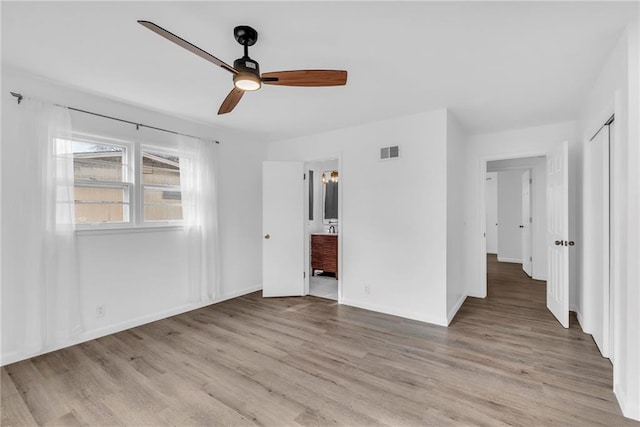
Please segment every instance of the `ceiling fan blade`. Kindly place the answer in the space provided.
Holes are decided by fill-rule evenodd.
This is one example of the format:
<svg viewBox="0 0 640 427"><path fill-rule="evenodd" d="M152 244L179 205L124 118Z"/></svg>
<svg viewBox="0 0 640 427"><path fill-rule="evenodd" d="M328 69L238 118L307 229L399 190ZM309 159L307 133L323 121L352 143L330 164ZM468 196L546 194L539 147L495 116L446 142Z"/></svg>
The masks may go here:
<svg viewBox="0 0 640 427"><path fill-rule="evenodd" d="M220 107L218 114L219 115L228 113L232 111L241 99L244 93L244 91L234 87L231 91L227 96Z"/></svg>
<svg viewBox="0 0 640 427"><path fill-rule="evenodd" d="M273 85L296 86L312 87L333 86L345 85L347 80L347 71L341 70L294 70L292 71L286 71L263 73L262 78L263 83Z"/></svg>
<svg viewBox="0 0 640 427"><path fill-rule="evenodd" d="M189 42L163 28L149 21L139 20L137 22L147 28L165 38L184 48L206 60L215 64L232 73L236 74L239 72L228 64L212 55Z"/></svg>

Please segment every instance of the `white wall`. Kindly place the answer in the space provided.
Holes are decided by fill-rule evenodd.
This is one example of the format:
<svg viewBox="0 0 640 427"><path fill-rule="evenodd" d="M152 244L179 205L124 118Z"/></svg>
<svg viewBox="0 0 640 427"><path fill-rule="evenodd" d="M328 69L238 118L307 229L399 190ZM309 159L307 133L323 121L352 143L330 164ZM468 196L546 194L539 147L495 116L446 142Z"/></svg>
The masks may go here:
<svg viewBox="0 0 640 427"><path fill-rule="evenodd" d="M640 155L638 148L640 141L640 37L637 21L618 41L591 90L585 98L579 121L579 134L582 142L587 141L611 114L615 113L615 135L611 143L611 198L612 204L611 219L611 255L612 285L614 300L614 347L613 352L614 390L624 414L629 417L640 420L640 297L638 284L640 280L639 268L640 214L638 204L640 189ZM579 288L576 307L588 329L589 308L583 303L591 289ZM575 150L582 153L582 143ZM582 187L578 193L582 204ZM579 264L582 259L582 253L578 252ZM580 230L579 239L584 231Z"/></svg>
<svg viewBox="0 0 640 427"><path fill-rule="evenodd" d="M220 212L221 286L219 300L261 289L261 165L266 153L263 144L246 136L168 116L62 86L27 75L11 68L3 67L2 74L2 285L2 365L33 355L16 353L15 349L21 337L20 315L24 310L19 301L20 290L15 287L21 271L13 267L22 265L19 252L14 250L14 244L21 241L21 212L16 212L10 200L16 200L20 192L29 191L15 179L23 165L12 162L13 136L17 131L15 124L21 106L8 94L9 90L49 101L213 139L220 140ZM78 233L82 308L86 331L73 342L56 342L50 348L57 348L117 331L193 308L186 304L187 294L185 243L179 230L147 230L140 232L108 232ZM135 127L93 117L74 112L72 119L75 127L100 133L130 133L135 138ZM101 318L96 318L96 305L106 305L106 315Z"/></svg>
<svg viewBox="0 0 640 427"><path fill-rule="evenodd" d="M285 141L268 144L268 159L305 161L332 157L341 153L341 197L343 217L340 221L342 246L342 303L446 326L447 270L447 187L446 109L388 120ZM379 148L397 144L400 146L400 159L379 161ZM365 286L369 286L371 293L365 293Z"/></svg>
<svg viewBox="0 0 640 427"><path fill-rule="evenodd" d="M464 199L466 191L464 184L465 140L466 136L458 122L451 112L447 112L447 136L446 140L447 148L447 178L446 182L447 194L447 243L446 247L447 253L447 322L450 323L467 296L464 281L464 274L461 267L464 263L463 254L464 235L466 231L464 220Z"/></svg>
<svg viewBox="0 0 640 427"><path fill-rule="evenodd" d="M497 257L500 262L522 263L522 231L519 227L522 220L522 188L521 179L523 170L517 170L513 171L508 171L498 172L498 193L497 197L498 205L498 228L497 232L498 248Z"/></svg>
<svg viewBox="0 0 640 427"><path fill-rule="evenodd" d="M486 244L484 236L486 223L486 212L484 204L486 176L486 164L488 160L504 159L545 155L552 147L565 140L571 141L575 139L575 122L570 121L555 124L515 130L510 130L496 133L472 135L468 137L465 173L465 220L467 229L464 246L465 254L465 282L468 286L467 291L469 295L480 297L486 297Z"/></svg>
<svg viewBox="0 0 640 427"><path fill-rule="evenodd" d="M487 172L485 195L486 203L486 252L490 254L497 254L498 252L497 230L498 216L498 172Z"/></svg>

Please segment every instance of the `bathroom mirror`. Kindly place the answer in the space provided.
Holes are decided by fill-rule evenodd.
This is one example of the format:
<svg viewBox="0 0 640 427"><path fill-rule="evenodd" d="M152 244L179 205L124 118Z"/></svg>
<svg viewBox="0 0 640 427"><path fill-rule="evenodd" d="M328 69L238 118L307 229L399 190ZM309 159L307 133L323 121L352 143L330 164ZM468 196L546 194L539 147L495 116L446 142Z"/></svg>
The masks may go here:
<svg viewBox="0 0 640 427"><path fill-rule="evenodd" d="M322 175L323 199L323 221L325 224L338 222L338 186L339 176L338 171L332 170L334 171L324 171Z"/></svg>

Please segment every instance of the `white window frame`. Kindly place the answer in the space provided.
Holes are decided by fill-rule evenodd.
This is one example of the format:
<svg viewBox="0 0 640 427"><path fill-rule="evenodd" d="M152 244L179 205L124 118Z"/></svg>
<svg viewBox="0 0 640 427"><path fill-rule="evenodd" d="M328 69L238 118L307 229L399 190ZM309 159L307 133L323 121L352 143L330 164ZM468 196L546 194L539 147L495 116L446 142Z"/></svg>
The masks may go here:
<svg viewBox="0 0 640 427"><path fill-rule="evenodd" d="M184 220L158 221L144 221L144 187L162 188L162 185L144 185L142 181L143 165L142 153L146 151L170 155L182 158L179 151L160 146L145 144L134 141L130 141L74 132L71 139L73 141L123 147L125 151L126 164L123 168L123 182L105 181L95 181L83 179L78 180L74 179L74 186L83 187L112 188L124 188L128 195L128 213L129 221L118 223L102 223L76 224L76 231L88 233L99 231L108 231L117 232L135 231L143 229L171 229L182 228ZM162 189L175 189L177 186L167 186ZM182 194L182 186L177 187Z"/></svg>
<svg viewBox="0 0 640 427"><path fill-rule="evenodd" d="M74 132L71 139L72 141L120 147L124 149L124 158L125 164L123 165L122 178L122 182L112 181L95 181L83 179L76 180L74 176L74 186L83 187L110 188L121 188L126 191L128 198L128 212L125 212L129 219L120 223L76 223L76 230L93 230L129 228L133 226L134 218L134 213L133 209L135 194L135 186L134 175L132 170L134 157L134 144L128 141L81 133Z"/></svg>
<svg viewBox="0 0 640 427"><path fill-rule="evenodd" d="M143 153L148 152L175 156L181 159L183 157L179 151L167 148L145 144L139 144L138 148L139 152L136 158L137 160L136 177L139 184L139 190L137 195L136 212L136 216L139 220L139 227L163 227L182 226L184 223L183 219L179 220L149 221L144 221L144 192L146 188L165 190L173 190L178 189L182 195L182 186L168 186L143 184ZM181 200L181 208L182 206L182 198ZM184 210L183 217L184 219Z"/></svg>

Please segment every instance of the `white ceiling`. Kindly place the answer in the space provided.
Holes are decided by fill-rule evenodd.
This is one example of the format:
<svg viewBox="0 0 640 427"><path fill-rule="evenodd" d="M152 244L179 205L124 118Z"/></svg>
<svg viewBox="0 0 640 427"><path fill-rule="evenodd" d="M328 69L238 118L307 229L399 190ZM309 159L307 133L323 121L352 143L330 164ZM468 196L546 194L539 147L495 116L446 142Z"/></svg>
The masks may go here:
<svg viewBox="0 0 640 427"><path fill-rule="evenodd" d="M575 118L581 101L628 21L637 17L637 2L571 2L563 3L469 2L233 2L2 2L2 62L65 84L134 104L220 126L258 133L268 140L292 137L448 106L470 132L475 133L530 126ZM139 19L151 20L229 63L243 54L232 33L235 25L248 24L259 30L259 40L249 54L260 63L263 72L291 69L335 68L349 70L347 87L321 88L296 88L265 86L259 92L247 94L232 113L222 116L215 115L220 104L232 87L231 75L135 23Z"/></svg>

